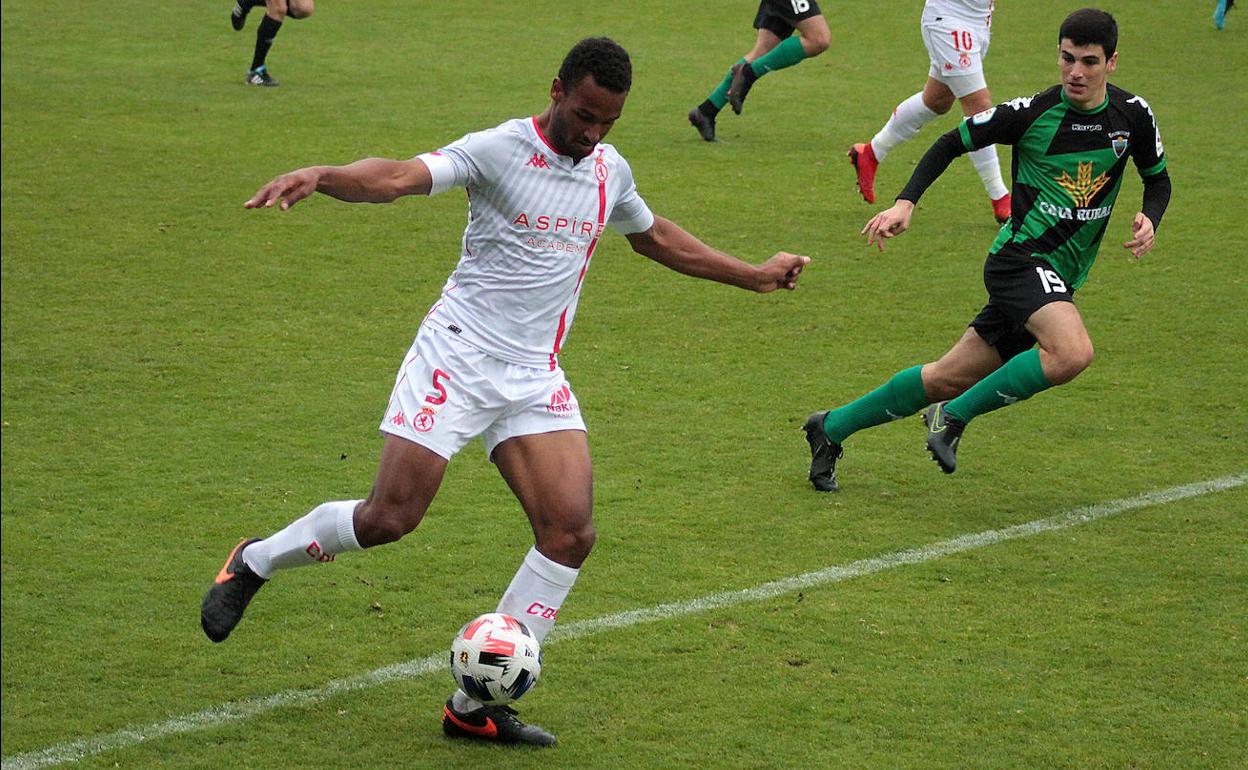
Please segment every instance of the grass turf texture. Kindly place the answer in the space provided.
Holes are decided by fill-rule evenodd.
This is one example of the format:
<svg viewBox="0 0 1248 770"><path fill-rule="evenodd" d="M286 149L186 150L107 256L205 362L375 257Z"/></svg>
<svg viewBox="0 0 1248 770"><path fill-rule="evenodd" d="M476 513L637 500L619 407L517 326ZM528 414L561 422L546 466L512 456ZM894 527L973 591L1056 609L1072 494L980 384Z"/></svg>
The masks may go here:
<svg viewBox="0 0 1248 770"><path fill-rule="evenodd" d="M380 445L374 430L400 358L457 255L465 207L460 193L372 208L316 198L285 214L242 211L241 202L272 175L304 164L411 155L510 117L538 112L563 52L584 34L611 34L633 53L635 88L611 140L627 155L650 206L722 249L756 261L781 248L815 256L797 294L762 297L669 274L608 235L595 259L563 362L586 412L595 460L598 545L562 615L566 622L713 593L1248 468L1243 261L1242 163L1234 132L1248 117L1237 94L1248 57L1237 28L1214 34L1203 9L1140 1L1114 5L1122 29L1117 83L1150 99L1165 138L1176 193L1153 253L1136 263L1122 250L1141 187L1130 172L1096 269L1079 297L1099 358L1076 382L974 423L950 479L927 460L918 418L853 437L835 497L810 492L800 424L811 410L843 402L948 346L982 303L981 258L995 230L978 178L960 160L924 199L910 232L877 256L856 235L872 211L857 197L843 148L869 138L894 105L920 86L927 64L913 13L883 14L870 4L828 8L833 49L755 85L742 116L721 114L718 145L703 144L683 118L752 42L752 5L684 4L675 23L668 3L601 4L569 16L560 4L323 3L311 20L286 23L269 59L281 89L242 86L258 13L241 36L227 29L228 2L161 14L129 0L92 12L75 3L19 1L3 5L2 719L4 757L359 673L443 650L463 620L493 607L531 540L523 515L476 445L457 458L425 523L401 544L285 575L265 590L229 643L210 646L195 619L201 594L237 536L267 533L321 501L365 494ZM561 736L554 756L445 742L436 721L451 679L439 673L86 758L78 766L244 766L467 767L498 758L520 766L1234 767L1248 738L1243 707L1248 495L1243 488L797 594L548 646L543 682L521 703L523 715ZM1030 94L1056 82L1055 28L1069 6L1042 1L1000 11L987 70L996 99ZM876 183L886 201L951 116L890 155Z"/></svg>

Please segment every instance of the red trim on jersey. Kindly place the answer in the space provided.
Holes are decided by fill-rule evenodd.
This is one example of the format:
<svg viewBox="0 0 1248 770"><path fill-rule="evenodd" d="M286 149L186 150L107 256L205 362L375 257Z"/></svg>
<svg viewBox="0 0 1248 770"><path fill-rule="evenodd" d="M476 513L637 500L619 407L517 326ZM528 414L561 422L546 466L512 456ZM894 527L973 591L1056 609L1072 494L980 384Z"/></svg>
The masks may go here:
<svg viewBox="0 0 1248 770"><path fill-rule="evenodd" d="M549 141L544 135L537 122L537 116L532 116L531 118L532 124L539 139L553 152L558 155L562 155Z"/></svg>
<svg viewBox="0 0 1248 770"><path fill-rule="evenodd" d="M604 229L607 203L606 184L606 176L600 176L598 183L598 208L597 225L594 237L588 247L573 293L572 300L576 297L588 267L589 262ZM556 356L560 351L566 328L566 317L572 303L571 299L561 314L552 351L549 357L550 370L554 371L557 366ZM599 155L595 160L595 165L603 162L601 149Z"/></svg>

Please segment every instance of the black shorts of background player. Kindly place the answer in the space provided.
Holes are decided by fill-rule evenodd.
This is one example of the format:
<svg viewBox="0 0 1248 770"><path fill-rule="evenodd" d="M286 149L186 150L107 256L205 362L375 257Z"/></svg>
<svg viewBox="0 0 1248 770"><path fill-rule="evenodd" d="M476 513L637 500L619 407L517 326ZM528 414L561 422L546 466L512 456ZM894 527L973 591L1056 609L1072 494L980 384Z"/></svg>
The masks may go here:
<svg viewBox="0 0 1248 770"><path fill-rule="evenodd" d="M740 114L747 94L756 80L768 73L795 65L806 59L819 55L829 47L830 30L815 0L761 0L753 25L757 32L754 47L731 67L705 101L688 113L688 119L705 141L716 141L715 126L716 117L725 104L731 104L734 113Z"/></svg>
<svg viewBox="0 0 1248 770"><path fill-rule="evenodd" d="M273 87L280 84L268 73L265 61L270 48L285 18L302 19L311 15L314 8L314 0L236 0L230 15L232 28L236 31L242 31L247 16L252 7L265 6L265 15L258 27L252 63L244 80L245 84L266 87Z"/></svg>

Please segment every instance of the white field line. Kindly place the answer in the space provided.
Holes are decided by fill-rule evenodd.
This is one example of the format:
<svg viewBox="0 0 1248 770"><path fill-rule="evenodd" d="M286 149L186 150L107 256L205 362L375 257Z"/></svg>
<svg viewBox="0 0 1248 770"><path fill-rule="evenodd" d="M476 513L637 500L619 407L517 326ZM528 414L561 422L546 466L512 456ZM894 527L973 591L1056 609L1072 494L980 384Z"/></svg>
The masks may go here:
<svg viewBox="0 0 1248 770"><path fill-rule="evenodd" d="M1125 512L1231 489L1248 483L1248 471L1236 474L1074 509L1053 516L997 530L989 530L781 579L743 590L725 592L569 623L554 629L546 643L576 639L610 629L652 622L774 597L800 590L843 581L905 565L923 563L1008 540L1064 529ZM442 670L448 663L445 651L377 669L371 672L330 681L318 689L294 690L219 705L157 723L125 729L109 734L71 741L3 759L2 770L29 770L73 762L114 749L121 749L168 736L192 732L240 721L275 709L319 703L334 696Z"/></svg>

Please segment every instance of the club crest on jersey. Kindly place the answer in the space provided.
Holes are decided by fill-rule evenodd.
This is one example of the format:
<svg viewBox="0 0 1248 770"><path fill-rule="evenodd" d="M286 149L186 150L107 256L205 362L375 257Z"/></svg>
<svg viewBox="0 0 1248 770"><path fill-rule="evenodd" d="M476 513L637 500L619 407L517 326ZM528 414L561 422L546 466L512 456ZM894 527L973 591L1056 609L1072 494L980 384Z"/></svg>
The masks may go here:
<svg viewBox="0 0 1248 770"><path fill-rule="evenodd" d="M1128 148L1130 131L1116 131L1109 134L1111 141L1111 146L1117 158L1121 158Z"/></svg>
<svg viewBox="0 0 1248 770"><path fill-rule="evenodd" d="M605 184L609 174L607 166L600 151L595 160L595 167L594 169L595 177L600 184Z"/></svg>

